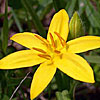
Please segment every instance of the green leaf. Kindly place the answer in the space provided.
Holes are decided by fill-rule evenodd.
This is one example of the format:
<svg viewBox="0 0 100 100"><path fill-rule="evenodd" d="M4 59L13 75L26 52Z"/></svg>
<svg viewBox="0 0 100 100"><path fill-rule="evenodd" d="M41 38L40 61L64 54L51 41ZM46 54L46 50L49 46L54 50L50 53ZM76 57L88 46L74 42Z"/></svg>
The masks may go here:
<svg viewBox="0 0 100 100"><path fill-rule="evenodd" d="M93 63L100 64L100 56L95 55L97 56L88 56L84 55L84 57L88 62Z"/></svg>
<svg viewBox="0 0 100 100"><path fill-rule="evenodd" d="M52 0L38 0L39 4L45 7L49 4L52 3Z"/></svg>
<svg viewBox="0 0 100 100"><path fill-rule="evenodd" d="M0 18L4 16L4 14L0 13Z"/></svg>
<svg viewBox="0 0 100 100"><path fill-rule="evenodd" d="M79 82L75 80L71 80L70 83L69 96L70 94L71 100L74 100L75 98L75 91L76 87Z"/></svg>
<svg viewBox="0 0 100 100"><path fill-rule="evenodd" d="M62 82L63 78L62 80L62 75L61 71L57 70L55 77L56 79L57 86L59 91L62 91L63 89L63 84L62 86L63 83ZM59 81L59 79L60 79L60 80Z"/></svg>
<svg viewBox="0 0 100 100"><path fill-rule="evenodd" d="M95 27L100 28L100 14L98 13L90 2L89 0L84 0L84 1L86 7L86 11L85 9L87 17L93 27Z"/></svg>
<svg viewBox="0 0 100 100"><path fill-rule="evenodd" d="M2 47L3 52L6 53L6 51L8 44L8 31L9 33L8 28L8 15L7 17L8 11L8 1L6 0L5 5L5 11L4 18L3 27L1 35Z"/></svg>
<svg viewBox="0 0 100 100"><path fill-rule="evenodd" d="M100 1L99 0L95 0L97 8L97 10L100 14Z"/></svg>
<svg viewBox="0 0 100 100"><path fill-rule="evenodd" d="M41 36L45 37L46 35L46 33L42 24L40 20L39 19L39 18L36 13L31 4L28 0L21 0L23 5L26 9L28 13L29 13L32 18L32 20L34 24L35 27Z"/></svg>
<svg viewBox="0 0 100 100"><path fill-rule="evenodd" d="M8 46L6 51L6 55L11 54L11 53L16 51L16 48L12 46Z"/></svg>
<svg viewBox="0 0 100 100"><path fill-rule="evenodd" d="M22 8L21 0L9 0L8 5L14 9L18 9Z"/></svg>
<svg viewBox="0 0 100 100"><path fill-rule="evenodd" d="M84 13L83 12L85 11L85 5L83 0L78 0L79 10L78 11L80 15Z"/></svg>
<svg viewBox="0 0 100 100"><path fill-rule="evenodd" d="M0 51L0 59L4 57L4 56Z"/></svg>
<svg viewBox="0 0 100 100"><path fill-rule="evenodd" d="M63 100L61 92L56 92L56 96L57 100Z"/></svg>
<svg viewBox="0 0 100 100"><path fill-rule="evenodd" d="M6 95L4 95L2 100L9 100L9 97Z"/></svg>
<svg viewBox="0 0 100 100"><path fill-rule="evenodd" d="M18 19L16 14L14 10L13 9L12 7L11 10L11 11L14 19L18 28L20 32L23 32L23 30L20 23L19 19Z"/></svg>
<svg viewBox="0 0 100 100"><path fill-rule="evenodd" d="M100 82L100 63L99 65L95 64L97 65L93 66L94 74L95 74L95 78L97 82Z"/></svg>
<svg viewBox="0 0 100 100"><path fill-rule="evenodd" d="M68 76L66 74L62 73L62 78L63 78L61 83L63 83L63 87L62 85L63 88L68 90L69 92L70 86L70 82L72 79Z"/></svg>
<svg viewBox="0 0 100 100"><path fill-rule="evenodd" d="M53 0L54 7L56 11L60 11L58 10L63 9L65 8L64 0Z"/></svg>
<svg viewBox="0 0 100 100"><path fill-rule="evenodd" d="M38 0L38 5L36 10L37 12L38 17L39 15L40 20L44 20L43 19L46 15L47 14L50 12L53 7L53 5L52 0ZM40 17L40 15L41 15L41 16Z"/></svg>
<svg viewBox="0 0 100 100"><path fill-rule="evenodd" d="M2 100L9 100L9 97L7 95L3 95L3 96ZM12 100L17 100L17 98L13 98Z"/></svg>
<svg viewBox="0 0 100 100"><path fill-rule="evenodd" d="M63 90L62 92L56 92L56 96L57 100L71 100L69 94L67 90Z"/></svg>
<svg viewBox="0 0 100 100"><path fill-rule="evenodd" d="M44 15L48 14L53 7L53 3L48 4L45 8L44 6L44 8L41 12L40 20L41 20L46 16Z"/></svg>
<svg viewBox="0 0 100 100"><path fill-rule="evenodd" d="M71 17L74 11L74 9L76 5L77 0L71 0L66 6L65 8L67 11L70 17Z"/></svg>

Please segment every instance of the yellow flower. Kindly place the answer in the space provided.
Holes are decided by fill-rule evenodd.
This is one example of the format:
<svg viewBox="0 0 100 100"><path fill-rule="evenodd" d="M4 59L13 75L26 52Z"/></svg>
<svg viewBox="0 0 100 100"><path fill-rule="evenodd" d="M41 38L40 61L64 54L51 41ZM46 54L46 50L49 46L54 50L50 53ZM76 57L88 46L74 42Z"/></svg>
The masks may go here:
<svg viewBox="0 0 100 100"><path fill-rule="evenodd" d="M28 50L24 50L13 53L7 56L0 60L0 69L13 69L26 67L30 67L34 65L40 64L40 65L36 72L35 72L31 86L30 94L30 98L33 99L41 93L47 86L52 79L57 69L57 68L69 76L77 80L79 80L85 82L92 83L96 82L94 80L93 70L92 69L85 59L84 59L80 56L74 53L79 53L94 49L99 48L100 46L100 37L94 36L85 36L66 42L68 35L69 29L68 25L69 19L68 15L64 9L63 9L54 15L54 16L51 22L48 33L47 38L47 40L36 34L31 33L27 32L15 34L15 35L11 37L11 40L13 40L18 43L30 49Z"/></svg>

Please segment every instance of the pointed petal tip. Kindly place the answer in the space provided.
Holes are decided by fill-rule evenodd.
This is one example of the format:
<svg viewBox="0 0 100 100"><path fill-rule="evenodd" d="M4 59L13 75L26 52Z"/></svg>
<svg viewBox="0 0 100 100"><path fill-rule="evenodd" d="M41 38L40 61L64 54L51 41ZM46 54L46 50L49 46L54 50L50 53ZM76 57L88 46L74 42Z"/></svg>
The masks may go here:
<svg viewBox="0 0 100 100"><path fill-rule="evenodd" d="M10 40L12 40L13 35L12 37L11 35Z"/></svg>
<svg viewBox="0 0 100 100"><path fill-rule="evenodd" d="M92 67L91 70L92 68L90 75L87 75L91 77L88 77L87 83L95 83L94 74Z"/></svg>
<svg viewBox="0 0 100 100"><path fill-rule="evenodd" d="M95 80L93 80L92 83L95 83Z"/></svg>
<svg viewBox="0 0 100 100"><path fill-rule="evenodd" d="M67 21L69 21L69 17L67 11L64 9L59 10L55 15L57 16L63 16L63 18L65 18L65 19L62 19L65 20L66 19ZM67 19L66 18L67 18Z"/></svg>
<svg viewBox="0 0 100 100"><path fill-rule="evenodd" d="M82 82L91 83L91 84L95 83L94 77L93 76L90 80L84 81Z"/></svg>
<svg viewBox="0 0 100 100"><path fill-rule="evenodd" d="M66 12L66 10L64 9L59 10L62 12Z"/></svg>
<svg viewBox="0 0 100 100"><path fill-rule="evenodd" d="M11 38L10 36L10 40L13 40L12 36Z"/></svg>
<svg viewBox="0 0 100 100"><path fill-rule="evenodd" d="M30 93L30 99L32 100L36 98L36 96L35 96Z"/></svg>
<svg viewBox="0 0 100 100"><path fill-rule="evenodd" d="M92 74L87 76L90 76L86 79L82 81L84 82L93 84L94 82L95 84L94 74L93 73L93 69L91 73L89 74Z"/></svg>
<svg viewBox="0 0 100 100"><path fill-rule="evenodd" d="M91 83L95 83L95 80L93 79L89 82Z"/></svg>
<svg viewBox="0 0 100 100"><path fill-rule="evenodd" d="M68 25L69 21L69 17L68 14L65 9L62 9L56 13L53 17L51 21L50 26L48 32L47 39L50 43L51 41L49 33L51 33L52 34L55 41L57 41L57 47L59 45L60 45L58 41L60 40L55 36L54 32L55 32L59 33L62 38L66 41L68 36L69 30L69 23ZM59 46L59 47L60 47L61 46Z"/></svg>
<svg viewBox="0 0 100 100"><path fill-rule="evenodd" d="M30 99L33 100L40 94L37 95L35 92L32 91L32 87L30 90Z"/></svg>
<svg viewBox="0 0 100 100"><path fill-rule="evenodd" d="M12 35L10 38L10 40L14 40L14 37L19 33Z"/></svg>
<svg viewBox="0 0 100 100"><path fill-rule="evenodd" d="M69 46L68 51L74 53L80 53L84 52L95 49L100 48L100 37L96 36L83 36L69 41L67 43Z"/></svg>
<svg viewBox="0 0 100 100"><path fill-rule="evenodd" d="M75 79L75 80L86 83L94 84L95 82L94 77L91 78L89 79L90 78L86 79L87 78L83 79ZM74 78L73 77L73 79L74 79Z"/></svg>
<svg viewBox="0 0 100 100"><path fill-rule="evenodd" d="M90 82L90 80L85 83L91 83L91 84L95 83L95 80L91 80Z"/></svg>
<svg viewBox="0 0 100 100"><path fill-rule="evenodd" d="M37 70L36 71L33 77L32 84L31 82L30 96L31 100L32 100L38 96L38 94L39 96L41 92L45 89L52 79L56 71L56 67L52 64L51 65L51 60L50 62L48 61L46 62L41 64ZM44 79L46 80L43 80Z"/></svg>
<svg viewBox="0 0 100 100"><path fill-rule="evenodd" d="M66 17L69 22L69 17L67 11L65 9L61 9L58 13L62 13L61 14L65 16L63 17Z"/></svg>

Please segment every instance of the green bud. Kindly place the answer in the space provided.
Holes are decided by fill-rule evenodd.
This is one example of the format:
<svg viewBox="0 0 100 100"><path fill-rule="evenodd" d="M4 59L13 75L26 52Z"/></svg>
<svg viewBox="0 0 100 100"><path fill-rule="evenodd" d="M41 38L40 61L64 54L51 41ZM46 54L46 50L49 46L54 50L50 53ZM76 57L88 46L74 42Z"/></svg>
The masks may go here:
<svg viewBox="0 0 100 100"><path fill-rule="evenodd" d="M73 39L77 38L84 35L84 31L81 19L80 18L78 13L76 12L75 12L72 17L70 21L69 27L70 29L70 38Z"/></svg>

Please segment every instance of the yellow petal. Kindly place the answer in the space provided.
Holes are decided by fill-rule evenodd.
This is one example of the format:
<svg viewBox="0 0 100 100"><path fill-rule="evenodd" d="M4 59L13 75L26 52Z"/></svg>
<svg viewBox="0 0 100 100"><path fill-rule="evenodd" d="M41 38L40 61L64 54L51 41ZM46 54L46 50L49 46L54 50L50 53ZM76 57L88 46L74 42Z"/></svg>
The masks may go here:
<svg viewBox="0 0 100 100"><path fill-rule="evenodd" d="M32 100L42 92L47 86L52 79L56 71L56 67L50 62L46 62L40 65L40 66L35 73L33 79L31 86L30 94L31 98L31 100Z"/></svg>
<svg viewBox="0 0 100 100"><path fill-rule="evenodd" d="M55 66L56 66L62 71L69 76L77 80L78 80L89 83L94 83L94 77L92 68L90 67L86 60L85 60L81 57L75 54L71 53L65 53L67 54L63 54L59 57L56 57L54 62Z"/></svg>
<svg viewBox="0 0 100 100"><path fill-rule="evenodd" d="M11 39L12 40L28 48L33 48L33 47L41 49L44 49L45 51L46 47L46 43L47 41L45 39L38 35L33 33L25 32L23 33L19 33L12 36Z"/></svg>
<svg viewBox="0 0 100 100"><path fill-rule="evenodd" d="M39 64L45 61L46 60L40 57L36 55L38 54L36 54L32 51L34 50L21 50L23 51L19 51L11 54L7 56L0 60L0 69L13 69L27 67L31 67L31 66Z"/></svg>
<svg viewBox="0 0 100 100"><path fill-rule="evenodd" d="M68 47L68 51L74 53L79 53L83 52L94 49L99 48L100 48L100 37L94 36L86 36L78 38L77 38L68 42L67 41Z"/></svg>
<svg viewBox="0 0 100 100"><path fill-rule="evenodd" d="M47 37L47 40L49 40L51 44L51 41L49 33L51 33L54 38L55 41L59 39L58 38L54 33L55 32L59 33L64 40L66 41L67 39L68 34L69 30L68 24L69 18L67 12L63 9L61 10L53 16L53 18L50 25Z"/></svg>

